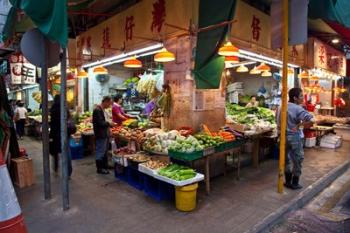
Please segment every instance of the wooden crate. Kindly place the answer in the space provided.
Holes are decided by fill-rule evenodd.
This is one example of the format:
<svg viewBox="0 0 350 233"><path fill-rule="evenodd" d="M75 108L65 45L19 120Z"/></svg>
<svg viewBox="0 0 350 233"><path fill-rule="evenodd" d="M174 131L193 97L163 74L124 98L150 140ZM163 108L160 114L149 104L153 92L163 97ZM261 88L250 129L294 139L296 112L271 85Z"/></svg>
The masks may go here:
<svg viewBox="0 0 350 233"><path fill-rule="evenodd" d="M12 159L13 165L14 170L13 171L14 183L20 188L30 186L35 183L35 178L34 173L33 162L31 158L28 158L24 157L22 158L18 158Z"/></svg>

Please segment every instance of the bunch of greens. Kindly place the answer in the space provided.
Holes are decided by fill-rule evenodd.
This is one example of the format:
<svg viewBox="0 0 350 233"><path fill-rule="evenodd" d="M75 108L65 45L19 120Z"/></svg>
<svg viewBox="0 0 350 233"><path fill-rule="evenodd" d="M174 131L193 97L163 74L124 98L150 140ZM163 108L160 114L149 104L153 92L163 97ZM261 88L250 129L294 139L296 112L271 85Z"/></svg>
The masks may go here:
<svg viewBox="0 0 350 233"><path fill-rule="evenodd" d="M164 168L162 168L158 171L159 175L167 177L174 180L181 181L185 180L190 179L196 176L196 172L192 169L187 167L176 164L172 164Z"/></svg>
<svg viewBox="0 0 350 233"><path fill-rule="evenodd" d="M181 136L177 136L176 139L177 140L170 145L169 150L186 153L191 153L195 151L201 151L204 149L203 147L195 137L191 136L187 137L188 138Z"/></svg>
<svg viewBox="0 0 350 233"><path fill-rule="evenodd" d="M238 123L243 124L252 125L256 123L260 120L263 120L273 124L275 123L275 119L274 112L271 110L266 108L260 107L243 107L236 104L231 104L227 103L226 105L227 115L231 116L233 120L234 120Z"/></svg>
<svg viewBox="0 0 350 233"><path fill-rule="evenodd" d="M223 138L219 136L215 136L215 137L205 134L198 134L194 136L204 148L213 147L214 147L224 142L224 140Z"/></svg>

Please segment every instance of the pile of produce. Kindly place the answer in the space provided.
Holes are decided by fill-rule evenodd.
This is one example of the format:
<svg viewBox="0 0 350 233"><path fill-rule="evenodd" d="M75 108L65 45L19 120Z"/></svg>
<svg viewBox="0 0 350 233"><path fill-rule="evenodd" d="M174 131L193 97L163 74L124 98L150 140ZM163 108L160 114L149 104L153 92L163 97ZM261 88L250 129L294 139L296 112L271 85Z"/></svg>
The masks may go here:
<svg viewBox="0 0 350 233"><path fill-rule="evenodd" d="M161 168L158 172L159 175L164 176L177 181L181 181L185 180L190 179L196 176L196 172L192 169L187 167L175 164L172 164L164 168Z"/></svg>
<svg viewBox="0 0 350 233"><path fill-rule="evenodd" d="M219 131L217 134L215 133L211 135L215 136L216 135L222 138L225 142L230 142L235 140L236 139L234 134L230 132L223 131Z"/></svg>
<svg viewBox="0 0 350 233"><path fill-rule="evenodd" d="M146 161L148 162L141 164L153 170L156 170L167 167L169 164L168 162L157 160L148 160L150 161Z"/></svg>
<svg viewBox="0 0 350 233"><path fill-rule="evenodd" d="M34 92L32 93L32 97L37 103L41 103L41 98L42 100L41 93L39 90L38 92Z"/></svg>
<svg viewBox="0 0 350 233"><path fill-rule="evenodd" d="M85 112L79 116L79 120L78 118L79 122L80 122L88 120L91 121L92 113L93 112L87 112L89 111Z"/></svg>
<svg viewBox="0 0 350 233"><path fill-rule="evenodd" d="M90 132L93 131L93 124L90 122L86 122L84 121L77 125L77 131L82 133L86 132Z"/></svg>
<svg viewBox="0 0 350 233"><path fill-rule="evenodd" d="M138 126L138 121L135 119L128 119L122 123L123 126L131 128L137 128Z"/></svg>
<svg viewBox="0 0 350 233"><path fill-rule="evenodd" d="M175 141L179 136L179 132L175 130L174 130L167 132L151 129L153 130L149 130L145 131L145 137L147 138L143 145L144 149L149 151L163 153L168 153L168 149L171 144L175 142Z"/></svg>
<svg viewBox="0 0 350 233"><path fill-rule="evenodd" d="M139 78L137 77L133 77L129 78L123 82L123 84L125 87L129 87L130 83L131 84L137 85L139 81Z"/></svg>
<svg viewBox="0 0 350 233"><path fill-rule="evenodd" d="M204 148L215 147L223 143L224 141L224 139L222 137L218 136L211 136L207 134L196 134L195 137L198 141L200 145Z"/></svg>
<svg viewBox="0 0 350 233"><path fill-rule="evenodd" d="M111 130L111 134L114 136L118 135L123 128L122 126L116 126L114 127L113 127L109 130Z"/></svg>
<svg viewBox="0 0 350 233"><path fill-rule="evenodd" d="M150 160L151 160L150 156L148 156L144 154L139 153L134 155L133 155L127 158L135 162L141 163L146 162Z"/></svg>
<svg viewBox="0 0 350 233"><path fill-rule="evenodd" d="M326 116L320 115L315 115L315 117L317 124L349 124L350 122L350 117L339 117L327 115Z"/></svg>
<svg viewBox="0 0 350 233"><path fill-rule="evenodd" d="M188 138L181 136L177 136L175 142L174 142L170 145L169 150L185 153L191 153L197 151L202 151L204 148L196 138L192 136L186 137Z"/></svg>
<svg viewBox="0 0 350 233"><path fill-rule="evenodd" d="M269 109L261 107L244 107L234 104L226 104L227 116L227 122L237 123L248 126L248 129L255 131L259 131L270 130L276 128L275 120L275 116L273 111Z"/></svg>
<svg viewBox="0 0 350 233"><path fill-rule="evenodd" d="M151 76L148 78L141 78L138 83L137 86L136 90L140 93L143 94L148 94L146 95L151 96L155 90L156 88L157 81Z"/></svg>
<svg viewBox="0 0 350 233"><path fill-rule="evenodd" d="M122 156L126 155L130 155L135 153L135 151L131 150L127 147L122 147L122 148L115 150L112 152L116 155L124 155Z"/></svg>

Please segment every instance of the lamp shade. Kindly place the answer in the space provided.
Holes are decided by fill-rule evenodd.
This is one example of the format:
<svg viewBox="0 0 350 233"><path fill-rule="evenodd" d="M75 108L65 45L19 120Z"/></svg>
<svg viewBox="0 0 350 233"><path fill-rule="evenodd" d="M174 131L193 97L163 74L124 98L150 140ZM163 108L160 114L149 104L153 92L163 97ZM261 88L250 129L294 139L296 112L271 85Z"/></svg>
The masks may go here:
<svg viewBox="0 0 350 233"><path fill-rule="evenodd" d="M318 81L319 79L319 77L315 75L309 76L310 78L309 79L313 81Z"/></svg>
<svg viewBox="0 0 350 233"><path fill-rule="evenodd" d="M236 72L241 73L247 72L250 70L244 65L240 65L236 70Z"/></svg>
<svg viewBox="0 0 350 233"><path fill-rule="evenodd" d="M93 70L93 73L96 74L108 74L108 70L105 68L101 66L97 66L99 67L95 67Z"/></svg>
<svg viewBox="0 0 350 233"><path fill-rule="evenodd" d="M266 65L265 63L261 63L257 68L258 70L263 72L266 71L270 71L271 70L270 66Z"/></svg>
<svg viewBox="0 0 350 233"><path fill-rule="evenodd" d="M154 61L159 62L170 62L175 60L175 55L172 53L166 50L168 49L164 48L159 52L160 53L155 54L154 59Z"/></svg>
<svg viewBox="0 0 350 233"><path fill-rule="evenodd" d="M261 75L263 77L271 77L272 75L273 74L269 71L263 71Z"/></svg>
<svg viewBox="0 0 350 233"><path fill-rule="evenodd" d="M261 72L262 71L258 70L256 66L252 69L251 69L249 73L252 74L260 74Z"/></svg>
<svg viewBox="0 0 350 233"><path fill-rule="evenodd" d="M142 66L142 62L135 57L132 57L130 58L123 63L124 67L131 68L141 68Z"/></svg>
<svg viewBox="0 0 350 233"><path fill-rule="evenodd" d="M225 59L225 63L231 64L234 63L239 63L239 58L236 56L226 56Z"/></svg>
<svg viewBox="0 0 350 233"><path fill-rule="evenodd" d="M308 71L305 70L301 72L298 76L300 78L309 78L309 75Z"/></svg>
<svg viewBox="0 0 350 233"><path fill-rule="evenodd" d="M218 54L222 56L237 56L238 52L239 54L239 49L233 45L232 44L231 42L228 42L226 43L219 49Z"/></svg>
<svg viewBox="0 0 350 233"><path fill-rule="evenodd" d="M77 78L87 78L88 77L88 73L84 70L79 70L77 74Z"/></svg>

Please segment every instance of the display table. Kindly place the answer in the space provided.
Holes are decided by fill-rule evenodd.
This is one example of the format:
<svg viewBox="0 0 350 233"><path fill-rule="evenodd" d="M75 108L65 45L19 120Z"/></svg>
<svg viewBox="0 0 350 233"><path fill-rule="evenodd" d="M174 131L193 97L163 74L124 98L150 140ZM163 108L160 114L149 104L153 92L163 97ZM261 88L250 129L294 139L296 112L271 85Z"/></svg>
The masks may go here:
<svg viewBox="0 0 350 233"><path fill-rule="evenodd" d="M334 131L334 127L322 126L313 126L315 127L311 127L310 129L315 131L316 135L316 145L318 146L320 145L320 141L322 137L323 136L329 133Z"/></svg>

